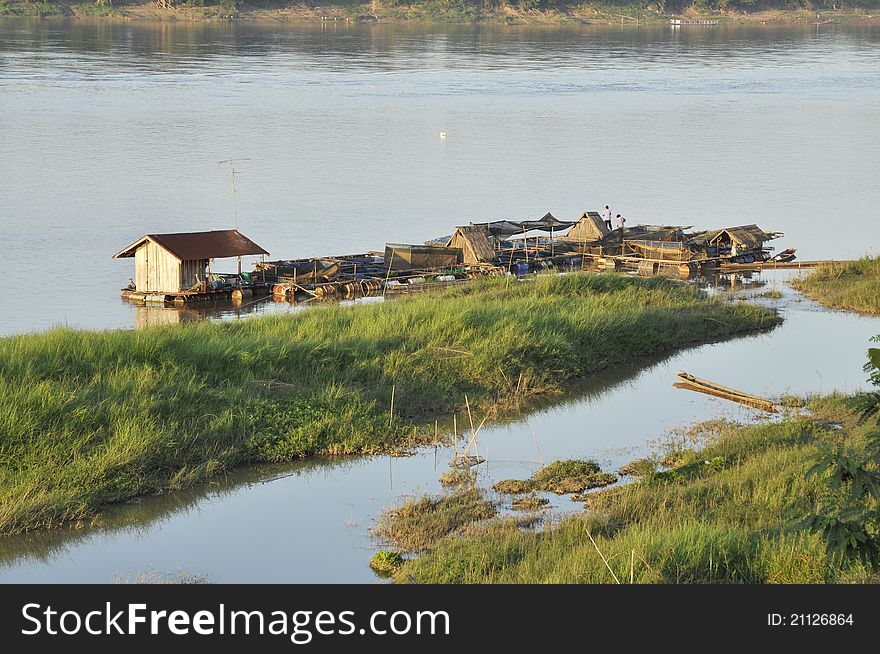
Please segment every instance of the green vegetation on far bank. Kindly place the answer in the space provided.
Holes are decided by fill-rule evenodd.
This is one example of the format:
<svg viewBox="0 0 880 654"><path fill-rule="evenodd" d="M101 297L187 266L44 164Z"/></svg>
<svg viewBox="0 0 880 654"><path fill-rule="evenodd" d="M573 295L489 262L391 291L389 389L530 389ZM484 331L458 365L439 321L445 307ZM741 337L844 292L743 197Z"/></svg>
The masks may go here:
<svg viewBox="0 0 880 654"><path fill-rule="evenodd" d="M440 293L354 307L320 305L293 315L159 327L138 332L55 330L0 339L0 533L11 533L86 518L103 504L194 484L242 463L282 461L315 454L379 453L433 439L433 420L463 409L465 395L476 413L513 411L534 396L561 392L566 382L613 365L694 343L771 327L780 320L774 310L707 298L699 289L677 282L604 274L545 275L522 283L510 278L490 278Z"/></svg>
<svg viewBox="0 0 880 654"><path fill-rule="evenodd" d="M880 8L880 0L600 0L593 1L557 0L341 0L335 2L314 2L292 3L285 0L268 0L261 2L234 0L167 0L164 4L145 0L78 0L0 0L0 16L75 17L114 17L162 20L228 20L233 19L277 21L282 20L338 20L358 22L491 23L523 24L528 23L646 23L666 21L670 16L709 17L731 22L769 22L817 21L816 12L823 12L819 22L849 18L870 18L868 11Z"/></svg>
<svg viewBox="0 0 880 654"><path fill-rule="evenodd" d="M832 264L815 269L803 279L793 281L792 286L826 306L872 314L880 313L880 257L865 257L860 259L840 264Z"/></svg>
<svg viewBox="0 0 880 654"><path fill-rule="evenodd" d="M749 426L713 421L692 432L693 440L675 439L664 459L675 463L672 469L658 472L654 463L638 462L639 481L593 494L585 513L572 516L543 531L525 531L501 519L475 533L442 539L435 548L401 567L398 579L411 577L420 583L816 583L880 581L869 559L877 554L880 476L877 423L858 420L864 405L852 398L830 397L808 403L809 416L789 416L782 421ZM839 550L841 543L853 551L855 545L867 554L864 560ZM828 509L843 501L840 512ZM849 542L852 534L863 542ZM852 510L853 502L864 508Z"/></svg>

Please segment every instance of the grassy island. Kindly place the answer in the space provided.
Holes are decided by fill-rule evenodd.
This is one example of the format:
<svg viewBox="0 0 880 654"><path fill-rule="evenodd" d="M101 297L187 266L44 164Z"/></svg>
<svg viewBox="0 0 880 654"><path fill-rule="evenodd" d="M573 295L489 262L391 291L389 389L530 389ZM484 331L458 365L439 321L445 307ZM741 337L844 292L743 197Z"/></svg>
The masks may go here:
<svg viewBox="0 0 880 654"><path fill-rule="evenodd" d="M860 259L838 264L831 264L814 270L802 280L795 280L792 286L826 306L872 314L880 314L880 257L865 257Z"/></svg>
<svg viewBox="0 0 880 654"><path fill-rule="evenodd" d="M525 282L495 277L436 294L358 306L322 305L291 315L159 327L142 331L83 331L64 329L0 339L0 533L13 533L86 518L104 504L191 485L243 463L281 461L318 454L379 453L433 439L433 420L463 409L465 395L476 411L497 413L523 406L534 396L564 391L567 382L613 365L695 343L772 327L779 319L775 312L761 307L706 298L699 290L678 282L604 274L545 275Z"/></svg>

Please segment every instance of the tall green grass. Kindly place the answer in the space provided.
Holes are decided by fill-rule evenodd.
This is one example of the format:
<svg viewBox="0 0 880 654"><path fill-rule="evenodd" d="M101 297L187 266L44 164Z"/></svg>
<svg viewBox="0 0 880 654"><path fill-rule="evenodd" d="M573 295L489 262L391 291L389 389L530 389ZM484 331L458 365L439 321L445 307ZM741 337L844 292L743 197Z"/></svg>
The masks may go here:
<svg viewBox="0 0 880 654"><path fill-rule="evenodd" d="M567 380L655 352L771 326L779 320L775 313L762 308L705 299L698 290L676 283L611 275L573 274L520 282L494 278L440 294L356 307L322 306L295 315L161 327L139 332L121 331L94 332L65 329L0 339L0 533L17 532L85 517L103 504L187 486L245 462L281 461L314 454L376 453L419 440L418 425L463 407L464 396L483 410L513 406L536 394L560 391ZM394 390L394 418L388 415Z"/></svg>
<svg viewBox="0 0 880 654"><path fill-rule="evenodd" d="M880 313L880 257L863 257L863 258L841 264L833 264L817 268L802 280L794 280L793 286L824 305L872 314Z"/></svg>
<svg viewBox="0 0 880 654"><path fill-rule="evenodd" d="M821 536L808 530L803 523L825 491L822 479L805 475L815 462L821 443L841 439L853 448L865 447L870 426L857 424L857 411L853 411L846 400L835 398L811 403L812 418L790 418L781 422L752 426L714 422L705 446L686 457L675 474L650 475L643 481L603 491L588 504L588 510L542 532L525 532L501 521L482 535L443 539L436 549L405 565L400 575L410 574L421 583L617 583L804 583L878 581L877 575L859 564L827 556ZM842 423L843 429L829 428L827 421Z"/></svg>

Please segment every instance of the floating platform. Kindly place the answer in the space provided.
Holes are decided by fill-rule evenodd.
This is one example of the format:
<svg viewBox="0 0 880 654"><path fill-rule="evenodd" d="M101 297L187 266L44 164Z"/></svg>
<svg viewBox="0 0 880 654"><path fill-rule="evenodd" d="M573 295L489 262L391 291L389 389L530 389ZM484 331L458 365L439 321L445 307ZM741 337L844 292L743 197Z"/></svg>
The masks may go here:
<svg viewBox="0 0 880 654"><path fill-rule="evenodd" d="M674 19L669 19L668 24L673 27L696 26L716 26L720 24L720 19L690 19L672 18Z"/></svg>
<svg viewBox="0 0 880 654"><path fill-rule="evenodd" d="M232 303L256 296L267 296L270 292L270 285L265 283L256 283L245 287L229 289L221 289L206 291L184 291L176 293L160 293L140 292L129 289L122 289L122 298L135 304L172 305L177 306L190 305L204 303L228 301Z"/></svg>

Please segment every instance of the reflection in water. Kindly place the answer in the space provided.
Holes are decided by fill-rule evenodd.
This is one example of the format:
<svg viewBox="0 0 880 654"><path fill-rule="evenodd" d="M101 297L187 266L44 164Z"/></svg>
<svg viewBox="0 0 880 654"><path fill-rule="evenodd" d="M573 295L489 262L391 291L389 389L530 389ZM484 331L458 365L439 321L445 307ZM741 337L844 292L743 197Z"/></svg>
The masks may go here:
<svg viewBox="0 0 880 654"><path fill-rule="evenodd" d="M316 474L330 470L343 472L354 464L357 459L342 457L329 459L316 457L284 465L267 465L239 468L231 474L196 487L167 494L141 497L123 504L109 506L91 524L50 530L41 530L3 539L0 551L0 568L14 563L18 565L29 562L51 563L67 549L86 541L122 534L136 538L148 536L151 530L159 528L170 519L185 520L207 503L222 501L226 497L256 484L270 483L282 478Z"/></svg>

